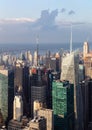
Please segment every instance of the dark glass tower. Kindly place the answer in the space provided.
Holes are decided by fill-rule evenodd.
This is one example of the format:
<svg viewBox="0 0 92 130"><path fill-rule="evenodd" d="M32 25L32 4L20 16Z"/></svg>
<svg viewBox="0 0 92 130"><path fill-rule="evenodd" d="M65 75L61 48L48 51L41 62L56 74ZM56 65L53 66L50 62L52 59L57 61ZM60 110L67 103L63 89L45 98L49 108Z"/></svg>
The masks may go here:
<svg viewBox="0 0 92 130"><path fill-rule="evenodd" d="M24 107L23 105L24 108L23 109L25 115L29 114L29 110L27 109L29 109L30 101L30 97L31 89L30 84L29 71L29 67L26 66L22 64L17 64L14 71L14 95L19 94L21 94L23 98Z"/></svg>

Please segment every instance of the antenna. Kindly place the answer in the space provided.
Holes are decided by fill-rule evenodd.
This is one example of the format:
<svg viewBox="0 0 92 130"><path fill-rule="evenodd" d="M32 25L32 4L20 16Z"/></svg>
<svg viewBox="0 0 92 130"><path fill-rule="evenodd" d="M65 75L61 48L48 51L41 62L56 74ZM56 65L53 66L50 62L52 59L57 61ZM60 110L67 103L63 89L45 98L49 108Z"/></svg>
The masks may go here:
<svg viewBox="0 0 92 130"><path fill-rule="evenodd" d="M72 51L72 23L71 25L71 33L70 44L70 54Z"/></svg>
<svg viewBox="0 0 92 130"><path fill-rule="evenodd" d="M37 67L38 65L38 61L39 49L39 35L37 35L36 39L37 49L36 47L37 55Z"/></svg>

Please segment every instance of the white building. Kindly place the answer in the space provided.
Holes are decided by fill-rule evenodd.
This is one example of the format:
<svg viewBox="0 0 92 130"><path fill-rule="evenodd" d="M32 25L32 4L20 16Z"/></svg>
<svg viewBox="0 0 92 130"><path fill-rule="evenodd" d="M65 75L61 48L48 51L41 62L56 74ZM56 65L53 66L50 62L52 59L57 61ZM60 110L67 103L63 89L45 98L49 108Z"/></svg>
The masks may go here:
<svg viewBox="0 0 92 130"><path fill-rule="evenodd" d="M14 106L13 111L13 119L19 121L21 120L21 116L23 116L23 104L22 97L19 95L14 97L14 101L13 106Z"/></svg>

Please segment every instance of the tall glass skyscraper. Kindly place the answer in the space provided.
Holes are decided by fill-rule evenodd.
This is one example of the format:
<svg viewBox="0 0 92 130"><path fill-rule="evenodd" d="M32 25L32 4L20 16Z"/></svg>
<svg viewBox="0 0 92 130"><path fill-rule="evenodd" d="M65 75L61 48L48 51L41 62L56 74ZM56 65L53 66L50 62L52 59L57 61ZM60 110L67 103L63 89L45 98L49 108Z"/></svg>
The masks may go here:
<svg viewBox="0 0 92 130"><path fill-rule="evenodd" d="M79 122L83 122L83 118L82 107L83 107L82 105L81 92L79 82L79 54L76 52L71 52L73 53L67 54L62 58L61 74L61 80L67 80L71 83L74 84L74 105L75 121L75 130L79 130L80 129L82 130L82 123Z"/></svg>
<svg viewBox="0 0 92 130"><path fill-rule="evenodd" d="M73 85L71 84L67 81L62 82L58 81L53 81L52 92L52 103L54 114L54 122L55 130L74 130L73 125L74 127L74 98L73 93L74 95Z"/></svg>
<svg viewBox="0 0 92 130"><path fill-rule="evenodd" d="M8 116L8 70L3 69L1 70L0 71L0 108L4 119L5 121Z"/></svg>

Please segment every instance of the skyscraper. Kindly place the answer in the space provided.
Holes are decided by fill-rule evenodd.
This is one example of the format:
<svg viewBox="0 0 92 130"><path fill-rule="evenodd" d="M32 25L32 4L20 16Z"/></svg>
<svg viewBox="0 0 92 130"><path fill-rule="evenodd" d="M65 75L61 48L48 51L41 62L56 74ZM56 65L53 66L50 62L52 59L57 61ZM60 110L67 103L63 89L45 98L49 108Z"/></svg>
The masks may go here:
<svg viewBox="0 0 92 130"><path fill-rule="evenodd" d="M53 114L53 110L49 109L41 108L43 109L39 109L37 113L38 115L39 116L44 117L46 120L46 130L54 130L54 121Z"/></svg>
<svg viewBox="0 0 92 130"><path fill-rule="evenodd" d="M31 86L31 115L33 118L33 104L35 100L38 100L44 104L45 107L46 105L46 86L40 85L42 86Z"/></svg>
<svg viewBox="0 0 92 130"><path fill-rule="evenodd" d="M12 69L8 71L8 121L13 118L13 107L14 93L14 69Z"/></svg>
<svg viewBox="0 0 92 130"><path fill-rule="evenodd" d="M15 67L14 74L14 92L15 96L17 93L22 95L24 103L24 104L23 108L24 106L23 110L24 114L30 113L28 112L30 111L26 108L30 108L27 106L29 106L30 100L31 88L29 82L30 84L29 71L29 67L28 67L22 63L17 63Z"/></svg>
<svg viewBox="0 0 92 130"><path fill-rule="evenodd" d="M37 117L44 117L45 120L46 118L46 130L54 130L54 124L53 111L52 109L48 109L44 108L43 103L38 100L34 101L34 111L36 115L34 116Z"/></svg>
<svg viewBox="0 0 92 130"><path fill-rule="evenodd" d="M61 80L67 80L71 83L74 84L74 105L75 121L75 130L82 129L82 123L80 124L80 120L82 122L82 121L83 115L80 116L80 112L82 115L82 103L80 106L81 101L80 103L80 99L82 102L80 89L79 82L79 56L77 52L73 52L69 54L66 54L62 59L61 74Z"/></svg>
<svg viewBox="0 0 92 130"><path fill-rule="evenodd" d="M36 66L38 65L38 54L36 50L34 53L34 60L33 65Z"/></svg>
<svg viewBox="0 0 92 130"><path fill-rule="evenodd" d="M83 49L83 55L84 59L89 52L89 47L88 42L84 42Z"/></svg>
<svg viewBox="0 0 92 130"><path fill-rule="evenodd" d="M4 120L5 122L8 116L8 70L3 68L1 69L0 70L0 109L1 109Z"/></svg>
<svg viewBox="0 0 92 130"><path fill-rule="evenodd" d="M57 81L53 81L52 92L52 103L54 114L54 124L55 130L74 130L74 93L73 89L74 89L72 84L71 84L67 81L61 81L63 82Z"/></svg>
<svg viewBox="0 0 92 130"><path fill-rule="evenodd" d="M19 121L20 121L22 116L23 116L23 104L22 97L20 95L16 95L14 98L13 109L13 119Z"/></svg>

